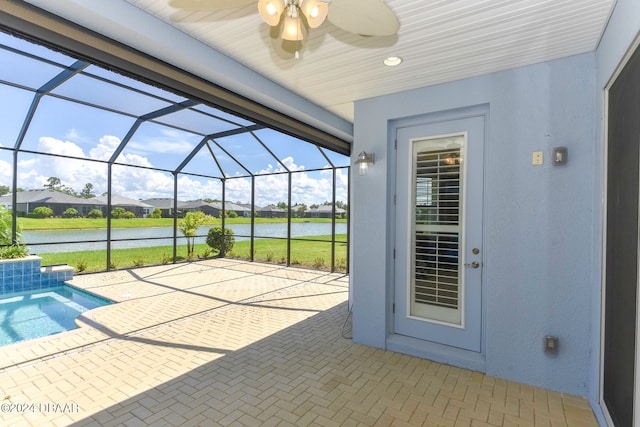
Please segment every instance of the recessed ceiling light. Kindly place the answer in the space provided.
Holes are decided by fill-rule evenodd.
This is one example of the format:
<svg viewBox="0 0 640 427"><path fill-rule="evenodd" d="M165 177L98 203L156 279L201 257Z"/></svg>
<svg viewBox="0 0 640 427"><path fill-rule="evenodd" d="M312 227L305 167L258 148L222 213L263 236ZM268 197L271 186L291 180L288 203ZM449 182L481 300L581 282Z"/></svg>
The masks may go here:
<svg viewBox="0 0 640 427"><path fill-rule="evenodd" d="M383 60L385 65L390 66L396 66L400 64L404 60L400 57L396 56L390 56Z"/></svg>

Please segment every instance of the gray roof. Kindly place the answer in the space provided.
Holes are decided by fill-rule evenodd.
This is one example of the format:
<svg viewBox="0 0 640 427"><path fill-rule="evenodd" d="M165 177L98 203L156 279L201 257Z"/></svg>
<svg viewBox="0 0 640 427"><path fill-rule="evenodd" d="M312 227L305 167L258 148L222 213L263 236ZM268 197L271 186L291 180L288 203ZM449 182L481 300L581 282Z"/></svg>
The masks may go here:
<svg viewBox="0 0 640 427"><path fill-rule="evenodd" d="M238 206L244 207L245 208L250 211L252 207L253 206L249 203L245 203L235 202L234 204ZM260 208L257 205L253 207L256 209L256 210ZM227 203L229 203L228 201Z"/></svg>
<svg viewBox="0 0 640 427"><path fill-rule="evenodd" d="M178 205L179 208L190 209L197 209L205 206L214 208L219 209L219 207L215 206L214 203L210 203L205 201L201 199L197 200L196 200L184 202L179 202Z"/></svg>
<svg viewBox="0 0 640 427"><path fill-rule="evenodd" d="M172 209L174 206L174 199L172 198L152 198L150 199L142 200L142 202L157 208L166 209ZM178 202L179 207L181 202Z"/></svg>
<svg viewBox="0 0 640 427"><path fill-rule="evenodd" d="M333 208L333 206L329 205L322 205L315 209L309 209L305 212L307 213L331 213ZM345 210L337 207L336 208L335 210L336 214L341 214L346 212Z"/></svg>
<svg viewBox="0 0 640 427"><path fill-rule="evenodd" d="M43 190L30 190L18 192L16 194L17 203L38 203L59 204L90 205L102 205L106 204L97 198L98 197L88 199L76 197L68 194L52 190L47 189ZM8 194L0 197L0 203L5 204L12 204L12 194Z"/></svg>
<svg viewBox="0 0 640 427"><path fill-rule="evenodd" d="M257 209L258 212L285 212L285 210L277 207L274 205L270 205L260 208Z"/></svg>
<svg viewBox="0 0 640 427"><path fill-rule="evenodd" d="M131 206L145 208L153 208L154 206L143 202L139 200L133 199L118 195L112 193L111 202L111 206ZM107 195L102 195L104 196L99 196L91 200L99 200L103 201L106 206L107 202Z"/></svg>
<svg viewBox="0 0 640 427"><path fill-rule="evenodd" d="M57 204L78 205L107 206L107 197L106 195L85 199L60 192L46 189L47 190L30 190L16 193L17 203L38 203ZM154 206L141 201L114 194L112 197L112 206L132 206L144 208L153 208ZM0 197L0 204L12 204L11 193Z"/></svg>
<svg viewBox="0 0 640 427"><path fill-rule="evenodd" d="M233 202L225 202L225 209L227 210L242 211L251 212L251 209ZM221 202L220 205L221 207Z"/></svg>
<svg viewBox="0 0 640 427"><path fill-rule="evenodd" d="M222 202L217 201L211 202L207 202L203 200L194 200L196 201L180 202L178 207L188 209L196 209L203 206L208 206L222 211ZM230 202L225 202L225 209L228 211L232 210L239 212L251 212L251 209L242 205L236 203Z"/></svg>

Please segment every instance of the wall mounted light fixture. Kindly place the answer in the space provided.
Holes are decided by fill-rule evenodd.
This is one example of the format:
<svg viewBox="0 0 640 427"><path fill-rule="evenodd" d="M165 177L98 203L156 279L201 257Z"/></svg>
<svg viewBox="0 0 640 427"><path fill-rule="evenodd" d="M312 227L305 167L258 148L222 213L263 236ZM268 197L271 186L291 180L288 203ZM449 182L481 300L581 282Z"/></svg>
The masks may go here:
<svg viewBox="0 0 640 427"><path fill-rule="evenodd" d="M368 170L368 166L375 164L375 158L374 154L369 154L363 151L358 155L357 161L356 159L355 165L359 165L359 175L366 175Z"/></svg>

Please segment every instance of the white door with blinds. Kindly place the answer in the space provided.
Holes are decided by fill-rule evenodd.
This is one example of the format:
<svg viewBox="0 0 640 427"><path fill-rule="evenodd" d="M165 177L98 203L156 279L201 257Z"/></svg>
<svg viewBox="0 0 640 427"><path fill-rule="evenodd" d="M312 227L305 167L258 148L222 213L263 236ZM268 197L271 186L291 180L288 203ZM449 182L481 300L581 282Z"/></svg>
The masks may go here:
<svg viewBox="0 0 640 427"><path fill-rule="evenodd" d="M396 226L396 259L394 311L394 329L395 333L477 352L481 351L482 317L482 223L484 116L468 118L399 129L397 133Z"/></svg>

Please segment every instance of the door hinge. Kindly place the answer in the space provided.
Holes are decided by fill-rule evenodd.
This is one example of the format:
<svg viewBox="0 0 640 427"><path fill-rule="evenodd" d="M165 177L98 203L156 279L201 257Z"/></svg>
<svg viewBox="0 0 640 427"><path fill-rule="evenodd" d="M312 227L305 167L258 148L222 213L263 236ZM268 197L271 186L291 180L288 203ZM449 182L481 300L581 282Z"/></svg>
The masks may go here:
<svg viewBox="0 0 640 427"><path fill-rule="evenodd" d="M397 200L397 197L394 193L393 200L394 205L395 205Z"/></svg>
<svg viewBox="0 0 640 427"><path fill-rule="evenodd" d="M393 303L392 306L392 313L395 314L395 303Z"/></svg>
<svg viewBox="0 0 640 427"><path fill-rule="evenodd" d="M393 258L395 261L396 255L396 250L394 247L393 254Z"/></svg>
<svg viewBox="0 0 640 427"><path fill-rule="evenodd" d="M394 142L394 149L398 150L397 149L397 139L395 139Z"/></svg>

